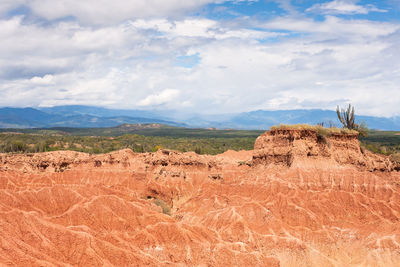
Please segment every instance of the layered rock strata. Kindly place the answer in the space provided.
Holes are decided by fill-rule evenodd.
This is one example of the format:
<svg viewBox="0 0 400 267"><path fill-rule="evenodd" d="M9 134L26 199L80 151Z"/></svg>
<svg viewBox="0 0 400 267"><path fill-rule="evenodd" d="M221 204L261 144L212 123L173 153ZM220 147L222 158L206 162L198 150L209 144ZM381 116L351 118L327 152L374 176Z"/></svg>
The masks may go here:
<svg viewBox="0 0 400 267"><path fill-rule="evenodd" d="M274 164L283 165L289 167L300 167L333 168L354 167L361 171L365 170L372 171L391 171L396 169L397 165L393 164L388 157L374 154L367 150L361 148L359 143L357 134L352 134L334 133L323 135L314 130L302 130L278 129L269 131L258 137L255 143L253 160L255 164L264 164L262 165Z"/></svg>

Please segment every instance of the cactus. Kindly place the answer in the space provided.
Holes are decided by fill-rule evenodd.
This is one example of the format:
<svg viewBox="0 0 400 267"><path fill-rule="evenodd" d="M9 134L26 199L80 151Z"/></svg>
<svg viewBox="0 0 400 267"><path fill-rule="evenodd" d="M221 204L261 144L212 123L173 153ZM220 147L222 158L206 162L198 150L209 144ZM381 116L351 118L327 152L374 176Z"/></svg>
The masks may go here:
<svg viewBox="0 0 400 267"><path fill-rule="evenodd" d="M337 110L336 110L339 121L342 123L344 128L353 129L358 129L358 125L355 122L354 107L350 106L352 105L350 103L347 108L347 110L341 109L337 105Z"/></svg>

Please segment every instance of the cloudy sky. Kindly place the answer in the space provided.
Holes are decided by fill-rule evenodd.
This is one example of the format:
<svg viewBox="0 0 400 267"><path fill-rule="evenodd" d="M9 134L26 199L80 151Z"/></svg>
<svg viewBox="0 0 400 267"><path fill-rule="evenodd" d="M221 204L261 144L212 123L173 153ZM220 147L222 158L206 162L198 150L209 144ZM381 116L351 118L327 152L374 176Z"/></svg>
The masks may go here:
<svg viewBox="0 0 400 267"><path fill-rule="evenodd" d="M400 115L400 0L379 0L367 1L345 0L314 1L304 0L52 0L0 0L0 106L31 107L77 104L134 109L175 109L183 112L222 113L263 109L268 110L310 108L335 109L337 104L353 103L360 114L386 116Z"/></svg>

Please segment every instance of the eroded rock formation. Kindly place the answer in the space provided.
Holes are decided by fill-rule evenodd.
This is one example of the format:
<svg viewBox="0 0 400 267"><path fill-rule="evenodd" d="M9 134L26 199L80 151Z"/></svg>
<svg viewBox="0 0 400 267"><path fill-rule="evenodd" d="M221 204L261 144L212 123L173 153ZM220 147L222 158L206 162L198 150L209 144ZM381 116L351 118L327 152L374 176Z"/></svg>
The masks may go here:
<svg viewBox="0 0 400 267"><path fill-rule="evenodd" d="M83 266L194 266L398 266L400 259L400 175L388 158L361 151L356 135L335 135L323 140L313 131L270 131L259 137L256 142L254 151L228 152L215 156L201 155L162 150L155 153L138 154L125 150L103 155L91 155L73 152L56 152L27 155L0 155L0 263L7 265L32 266L58 266L62 265Z"/></svg>
<svg viewBox="0 0 400 267"><path fill-rule="evenodd" d="M348 166L354 167L362 171L366 170L371 171L390 171L394 170L396 166L386 157L374 154L361 148L359 143L357 134L351 134L333 133L325 136L320 134L316 131L305 129L301 130L281 129L278 129L269 131L258 137L255 143L255 150L253 158L255 164L278 164L290 167L296 167L307 168L311 167L326 168L342 168Z"/></svg>

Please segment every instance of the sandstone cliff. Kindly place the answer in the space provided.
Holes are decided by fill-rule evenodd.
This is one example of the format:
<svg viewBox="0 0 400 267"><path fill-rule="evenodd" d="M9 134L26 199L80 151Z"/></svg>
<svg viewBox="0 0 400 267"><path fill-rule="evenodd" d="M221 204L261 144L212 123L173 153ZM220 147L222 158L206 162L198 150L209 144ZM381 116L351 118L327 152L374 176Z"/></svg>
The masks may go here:
<svg viewBox="0 0 400 267"><path fill-rule="evenodd" d="M333 168L354 167L360 170L377 171L392 171L397 167L386 157L374 154L361 148L359 143L357 134L341 133L332 133L326 136L321 135L316 130L303 129L299 130L287 129L277 129L269 131L258 137L255 143L255 151L253 159L256 164L277 164L284 165L289 167L293 166L305 168L313 167L318 168Z"/></svg>
<svg viewBox="0 0 400 267"><path fill-rule="evenodd" d="M390 159L361 150L355 135L333 135L322 140L316 131L290 130L277 130L265 133L257 139L254 151L228 152L215 156L201 155L164 150L154 153L138 154L125 150L103 155L91 155L73 152L55 152L26 155L0 155L0 264L24 266L99 266L284 266L398 266L400 260L400 174Z"/></svg>

